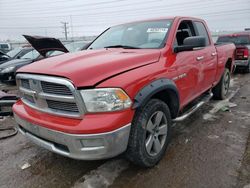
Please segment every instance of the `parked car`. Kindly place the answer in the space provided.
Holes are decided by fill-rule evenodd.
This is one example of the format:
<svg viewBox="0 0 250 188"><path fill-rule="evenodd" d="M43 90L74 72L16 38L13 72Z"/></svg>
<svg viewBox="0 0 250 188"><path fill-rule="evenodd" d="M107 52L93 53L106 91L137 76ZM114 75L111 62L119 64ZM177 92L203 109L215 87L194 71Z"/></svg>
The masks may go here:
<svg viewBox="0 0 250 188"><path fill-rule="evenodd" d="M23 56L29 52L33 50L34 49L30 46L31 47L21 47L15 48L12 50L8 52L7 53L7 54L10 58L7 60L19 59Z"/></svg>
<svg viewBox="0 0 250 188"><path fill-rule="evenodd" d="M0 82L11 83L11 84L15 83L15 74L17 70L19 68L32 63L39 60L46 58L47 53L57 50L57 51L68 52L68 51L60 41L60 40L54 38L44 37L37 37L24 35L24 36L32 46L35 49L33 49L18 59L14 59L4 63L0 65Z"/></svg>
<svg viewBox="0 0 250 188"><path fill-rule="evenodd" d="M250 31L246 31L244 32L240 32L228 35L223 35L218 37L217 42L218 43L233 43L236 45L235 60L235 64L237 69L239 69L243 70L248 73L250 73Z"/></svg>
<svg viewBox="0 0 250 188"><path fill-rule="evenodd" d="M7 52L11 50L11 45L8 43L4 42L0 42L0 50L6 53Z"/></svg>
<svg viewBox="0 0 250 188"><path fill-rule="evenodd" d="M51 151L74 159L91 160L110 158L125 152L125 156L134 163L146 167L151 167L158 163L164 155L167 146L171 139L171 129L172 122L182 121L195 111L213 96L217 99L225 99L229 89L230 77L234 64L235 44L226 44L215 46L204 20L187 17L171 17L136 22L115 26L108 29L93 41L86 50L75 53L69 53L49 58L24 67L17 71L17 81L19 89L23 96L13 107L14 116L17 122L17 126L20 132L35 143Z"/></svg>
<svg viewBox="0 0 250 188"><path fill-rule="evenodd" d="M16 59L19 59L24 55L34 49L30 47L18 47L20 48L16 48L6 53L6 54L0 51L0 64L2 64L8 61Z"/></svg>
<svg viewBox="0 0 250 188"><path fill-rule="evenodd" d="M0 64L4 63L4 62L8 61L9 57L10 58L7 54L0 50Z"/></svg>
<svg viewBox="0 0 250 188"><path fill-rule="evenodd" d="M86 41L74 41L76 42L72 42L64 45L66 49L70 52L75 52L80 51L85 49L85 47L90 43ZM65 52L59 51L53 51L49 54L50 58L52 56L63 54Z"/></svg>

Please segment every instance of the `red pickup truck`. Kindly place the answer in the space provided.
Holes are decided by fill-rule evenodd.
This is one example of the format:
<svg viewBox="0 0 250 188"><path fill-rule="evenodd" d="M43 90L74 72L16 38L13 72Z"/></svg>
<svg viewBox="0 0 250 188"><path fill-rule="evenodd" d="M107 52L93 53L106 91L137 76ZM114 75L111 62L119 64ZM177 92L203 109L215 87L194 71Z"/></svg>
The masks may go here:
<svg viewBox="0 0 250 188"><path fill-rule="evenodd" d="M218 99L224 99L228 92L231 72L234 66L234 44L227 44L215 46L208 31L206 24L203 20L189 17L170 17L129 23L112 27L106 30L91 43L85 51L70 53L42 60L19 69L16 76L19 89L22 94L22 98L14 104L13 109L18 128L20 132L37 144L53 152L75 159L92 160L110 158L124 153L127 158L136 164L146 167L151 167L158 163L163 156L171 137L171 128L172 122L182 121L195 111L213 96Z"/></svg>
<svg viewBox="0 0 250 188"><path fill-rule="evenodd" d="M222 35L218 37L217 41L218 45L220 43L233 43L236 45L235 56L235 65L237 69L240 69L247 73L250 73L250 31L243 31L245 32L240 32L226 35Z"/></svg>

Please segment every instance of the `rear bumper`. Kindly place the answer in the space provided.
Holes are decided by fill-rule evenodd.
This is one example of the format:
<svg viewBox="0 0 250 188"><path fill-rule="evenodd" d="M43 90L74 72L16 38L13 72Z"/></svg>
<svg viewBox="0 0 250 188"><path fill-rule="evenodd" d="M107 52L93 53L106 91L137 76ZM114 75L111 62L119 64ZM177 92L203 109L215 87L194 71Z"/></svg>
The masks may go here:
<svg viewBox="0 0 250 188"><path fill-rule="evenodd" d="M235 64L237 68L242 67L247 67L249 65L250 61L250 60L235 60Z"/></svg>
<svg viewBox="0 0 250 188"><path fill-rule="evenodd" d="M18 125L17 126L20 132L32 141L38 145L43 147L51 151L62 155L68 157L76 159L87 160L93 160L109 158L116 156L125 151L127 147L130 131L131 124L126 125L113 131L109 132L94 134L71 134L63 132L53 130L40 126L31 123L21 118L17 114L13 114Z"/></svg>

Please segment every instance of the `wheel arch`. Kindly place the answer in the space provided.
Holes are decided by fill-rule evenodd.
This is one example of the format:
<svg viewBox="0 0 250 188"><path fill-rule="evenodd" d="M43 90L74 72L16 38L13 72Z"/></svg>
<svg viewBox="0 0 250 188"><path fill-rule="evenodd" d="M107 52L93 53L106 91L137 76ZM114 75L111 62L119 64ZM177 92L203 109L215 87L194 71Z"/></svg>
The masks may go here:
<svg viewBox="0 0 250 188"><path fill-rule="evenodd" d="M176 118L178 115L180 104L179 93L177 88L175 84L172 80L163 78L154 81L142 88L136 95L134 99L135 103L134 101L133 109L135 109L145 105L147 101L148 101L153 98L159 99L165 102L169 107L171 115L172 118Z"/></svg>

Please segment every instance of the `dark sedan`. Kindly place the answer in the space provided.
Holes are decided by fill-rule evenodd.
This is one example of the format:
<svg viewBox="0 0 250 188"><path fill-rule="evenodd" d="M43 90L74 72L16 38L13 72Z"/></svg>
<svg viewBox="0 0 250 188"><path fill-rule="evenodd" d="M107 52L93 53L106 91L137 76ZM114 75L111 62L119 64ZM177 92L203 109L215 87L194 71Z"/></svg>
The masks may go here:
<svg viewBox="0 0 250 188"><path fill-rule="evenodd" d="M53 51L60 51L65 53L68 52L68 51L62 43L58 39L46 37L30 36L24 35L27 41L31 44L34 49L24 55L18 59L11 60L0 65L0 80L1 82L14 84L15 82L15 74L16 70L24 66L34 62L42 59L48 57L48 54Z"/></svg>

